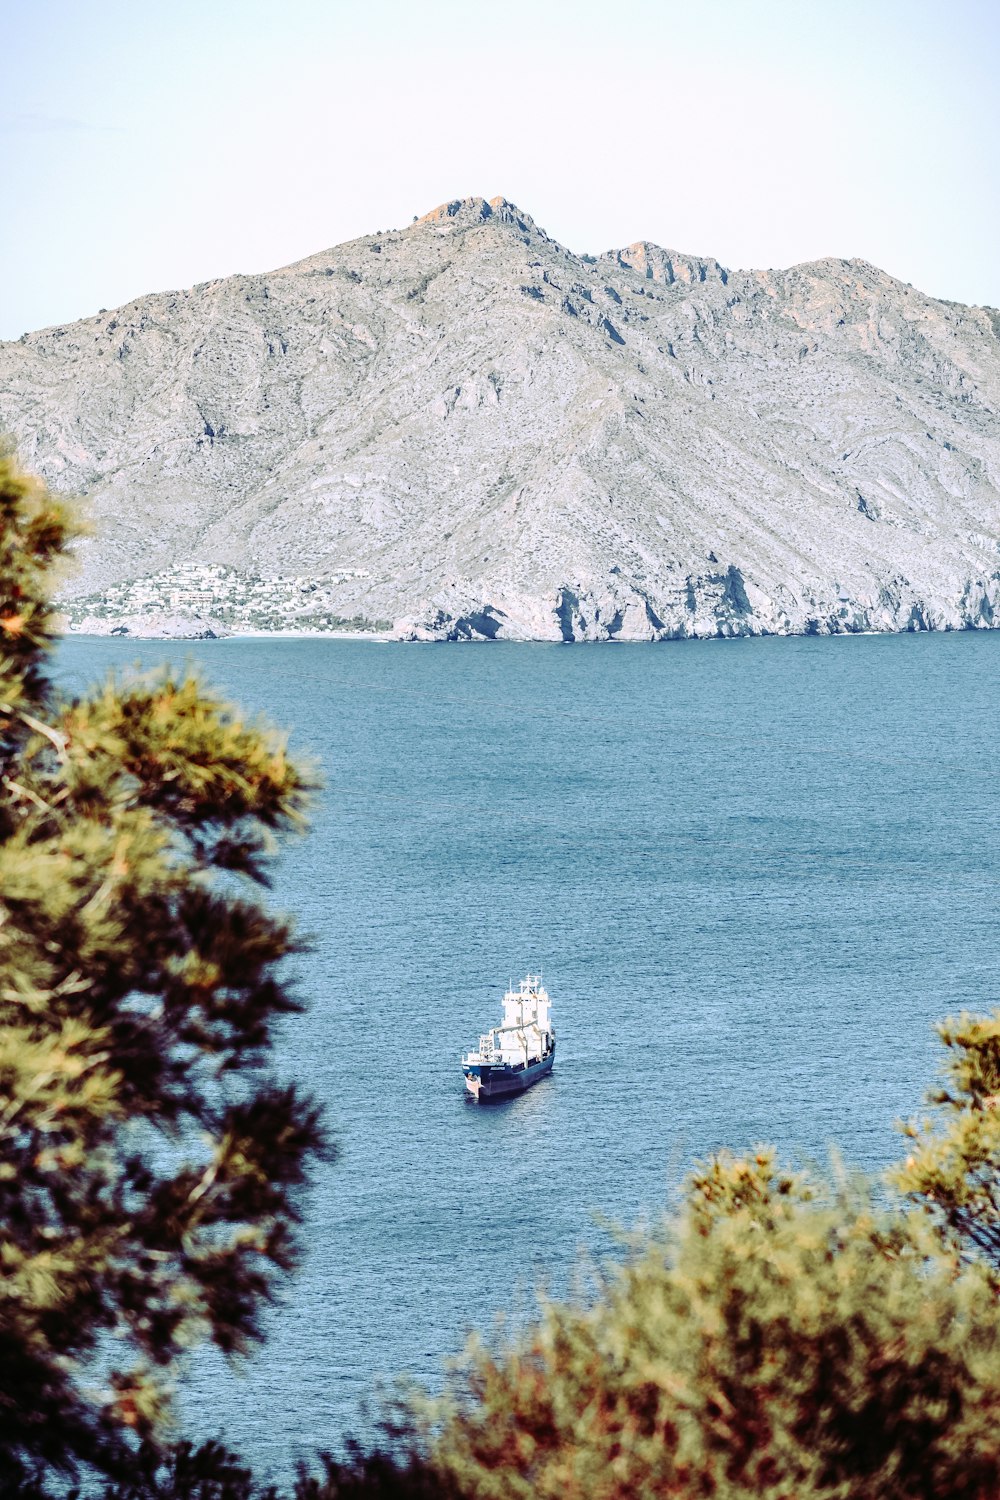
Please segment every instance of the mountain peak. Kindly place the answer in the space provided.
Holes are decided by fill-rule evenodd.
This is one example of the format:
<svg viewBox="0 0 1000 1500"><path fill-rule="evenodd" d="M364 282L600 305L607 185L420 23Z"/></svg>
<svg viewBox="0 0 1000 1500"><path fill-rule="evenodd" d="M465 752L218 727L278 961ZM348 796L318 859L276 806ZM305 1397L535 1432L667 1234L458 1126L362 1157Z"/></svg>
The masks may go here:
<svg viewBox="0 0 1000 1500"><path fill-rule="evenodd" d="M672 285L678 282L690 284L712 280L727 283L729 272L715 258L693 256L666 249L643 239L620 249L606 252L605 258L642 276L646 279Z"/></svg>
<svg viewBox="0 0 1000 1500"><path fill-rule="evenodd" d="M439 205L418 219L417 224L450 225L460 228L469 228L491 220L512 226L522 233L542 233L532 218L503 196L497 196L489 200L477 195L448 201Z"/></svg>

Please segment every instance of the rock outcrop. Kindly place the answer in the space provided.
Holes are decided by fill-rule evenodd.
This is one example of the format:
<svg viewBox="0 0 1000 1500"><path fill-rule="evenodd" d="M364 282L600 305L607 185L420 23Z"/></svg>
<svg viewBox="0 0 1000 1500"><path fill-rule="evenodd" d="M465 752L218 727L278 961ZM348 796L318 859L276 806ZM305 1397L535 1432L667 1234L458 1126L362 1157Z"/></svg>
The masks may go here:
<svg viewBox="0 0 1000 1500"><path fill-rule="evenodd" d="M233 634L223 622L190 615L165 615L161 613L149 613L119 618L96 616L86 617L71 628L76 633L103 636L127 637L138 639L220 639Z"/></svg>
<svg viewBox="0 0 1000 1500"><path fill-rule="evenodd" d="M448 202L403 230L368 236L267 275L244 275L138 299L125 307L0 345L0 427L14 434L24 460L57 488L88 495L97 527L72 590L79 595L193 558L266 574L334 579L337 614L396 620L395 634L408 639L644 640L706 635L989 627L1000 621L1000 312L937 301L862 261L824 260L786 270L728 271L717 262L641 242L597 257L571 254L504 198Z"/></svg>

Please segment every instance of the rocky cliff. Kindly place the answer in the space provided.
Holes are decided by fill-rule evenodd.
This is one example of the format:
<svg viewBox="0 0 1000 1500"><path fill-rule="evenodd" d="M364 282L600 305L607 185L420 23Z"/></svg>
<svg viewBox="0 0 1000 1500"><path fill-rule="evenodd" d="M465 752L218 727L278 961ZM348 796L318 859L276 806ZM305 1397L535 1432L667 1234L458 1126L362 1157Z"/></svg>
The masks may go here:
<svg viewBox="0 0 1000 1500"><path fill-rule="evenodd" d="M471 198L443 205L404 230L365 237L267 275L243 275L139 299L124 307L0 345L0 427L14 434L24 460L58 488L88 495L98 528L73 589L80 595L193 558L267 575L302 575L329 583L338 614L395 620L395 634L416 638L653 639L661 637L989 626L1000 618L1000 312L937 301L862 261L824 260L786 270L728 271L717 262L640 243L594 258L569 252L508 201Z"/></svg>

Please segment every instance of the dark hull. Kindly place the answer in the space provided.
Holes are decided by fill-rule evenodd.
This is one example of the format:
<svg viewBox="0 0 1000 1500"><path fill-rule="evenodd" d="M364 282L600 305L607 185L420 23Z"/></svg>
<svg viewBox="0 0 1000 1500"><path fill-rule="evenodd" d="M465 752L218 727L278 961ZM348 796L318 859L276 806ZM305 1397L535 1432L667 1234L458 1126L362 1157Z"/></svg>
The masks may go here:
<svg viewBox="0 0 1000 1500"><path fill-rule="evenodd" d="M484 1064L467 1066L464 1070L467 1087L480 1103L512 1097L521 1093L552 1071L555 1053L554 1047L540 1060L518 1068Z"/></svg>

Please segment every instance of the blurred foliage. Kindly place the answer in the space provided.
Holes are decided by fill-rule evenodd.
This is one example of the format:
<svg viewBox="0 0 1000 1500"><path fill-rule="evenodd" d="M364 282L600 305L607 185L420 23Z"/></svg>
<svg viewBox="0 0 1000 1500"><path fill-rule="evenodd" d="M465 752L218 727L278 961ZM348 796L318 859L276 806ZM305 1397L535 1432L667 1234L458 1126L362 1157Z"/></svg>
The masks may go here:
<svg viewBox="0 0 1000 1500"><path fill-rule="evenodd" d="M746 1158L719 1155L691 1173L678 1210L654 1232L631 1239L625 1261L602 1272L596 1290L583 1301L543 1304L536 1322L501 1348L473 1339L441 1397L409 1396L387 1419L383 1445L300 1475L292 1500L644 1500L648 1497L731 1500L989 1500L1000 1493L1000 1449L995 1436L1000 1393L1000 1327L994 1271L988 1260L946 1227L940 1214L886 1199L835 1167L825 1181L782 1170L769 1149ZM257 1491L162 1489L115 1494L116 1500L256 1500Z"/></svg>
<svg viewBox="0 0 1000 1500"><path fill-rule="evenodd" d="M557 1500L645 1496L798 1497L984 1497L1000 1493L1000 1451L995 1432L1000 1390L1000 1333L994 1288L985 1266L950 1253L925 1214L877 1208L863 1184L818 1185L779 1171L769 1150L745 1160L720 1157L691 1176L681 1211L658 1232L636 1244L626 1265L610 1270L589 1306L549 1305L528 1332L500 1354L474 1343L447 1397L422 1407L428 1461L469 1500Z"/></svg>
<svg viewBox="0 0 1000 1500"><path fill-rule="evenodd" d="M300 827L310 782L273 730L246 720L190 677L173 674L109 681L89 696L67 699L54 690L45 661L55 630L50 594L77 527L72 512L0 454L0 1493L31 1493L51 1474L127 1473L139 1441L156 1446L167 1431L170 1374L185 1351L207 1339L229 1354L244 1350L259 1333L259 1310L296 1257L298 1201L309 1163L325 1146L315 1104L267 1071L275 1023L300 1009L277 969L296 944L287 924L267 912L257 895L276 833Z"/></svg>
<svg viewBox="0 0 1000 1500"><path fill-rule="evenodd" d="M142 1448L128 1480L105 1489L104 1500L284 1500L407 1500L461 1500L444 1476L422 1457L404 1457L398 1447L393 1451L367 1450L348 1443L346 1456L338 1460L322 1454L317 1473L302 1465L292 1490L279 1492L272 1486L258 1484L250 1469L218 1443L209 1442L196 1449L184 1441L168 1452L155 1448Z"/></svg>
<svg viewBox="0 0 1000 1500"><path fill-rule="evenodd" d="M1000 1277L1000 1014L983 1017L964 1014L938 1027L947 1058L942 1085L929 1096L936 1115L910 1122L905 1130L913 1145L910 1154L891 1176L893 1187L925 1206L954 1248L980 1254Z"/></svg>

